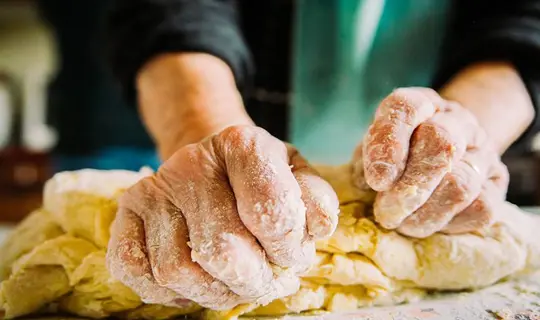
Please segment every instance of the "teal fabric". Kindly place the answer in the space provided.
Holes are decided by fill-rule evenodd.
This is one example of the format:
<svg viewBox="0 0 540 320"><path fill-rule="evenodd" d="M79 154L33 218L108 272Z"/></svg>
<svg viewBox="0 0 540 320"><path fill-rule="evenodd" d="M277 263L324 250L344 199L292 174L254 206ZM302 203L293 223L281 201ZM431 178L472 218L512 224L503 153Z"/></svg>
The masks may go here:
<svg viewBox="0 0 540 320"><path fill-rule="evenodd" d="M80 155L53 154L53 172L72 171L87 168L102 170L117 170L119 169L137 171L144 167L149 167L155 171L159 168L161 162L157 154L154 150L144 148L124 147L113 147L109 148L104 148L88 154Z"/></svg>
<svg viewBox="0 0 540 320"><path fill-rule="evenodd" d="M379 102L396 87L411 86L429 86L435 71L450 6L448 0L299 0L296 23L293 81L293 99L290 123L291 140L310 161L337 164L348 161L356 145L360 141L372 118L373 113Z"/></svg>

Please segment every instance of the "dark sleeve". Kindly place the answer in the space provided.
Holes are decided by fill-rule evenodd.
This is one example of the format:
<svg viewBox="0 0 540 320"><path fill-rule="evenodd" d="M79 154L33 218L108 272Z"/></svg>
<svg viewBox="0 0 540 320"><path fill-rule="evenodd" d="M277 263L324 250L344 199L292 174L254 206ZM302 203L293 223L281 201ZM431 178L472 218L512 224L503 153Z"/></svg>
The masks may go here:
<svg viewBox="0 0 540 320"><path fill-rule="evenodd" d="M252 70L252 64L250 55L240 30L237 5L235 0L114 0L109 20L108 32L109 40L109 52L113 70L130 99L134 94L134 80L138 71L144 63L158 54L172 52L201 52L211 54L220 58L228 64L232 70L238 87L242 89L249 80Z"/></svg>
<svg viewBox="0 0 540 320"><path fill-rule="evenodd" d="M445 43L442 49L442 57L438 74L434 82L434 87L439 88L461 69L472 63L480 61L509 61L516 67L526 85L536 110L536 118L534 122L518 142L528 141L540 128L540 116L538 111L540 103L540 0L454 0L453 13Z"/></svg>

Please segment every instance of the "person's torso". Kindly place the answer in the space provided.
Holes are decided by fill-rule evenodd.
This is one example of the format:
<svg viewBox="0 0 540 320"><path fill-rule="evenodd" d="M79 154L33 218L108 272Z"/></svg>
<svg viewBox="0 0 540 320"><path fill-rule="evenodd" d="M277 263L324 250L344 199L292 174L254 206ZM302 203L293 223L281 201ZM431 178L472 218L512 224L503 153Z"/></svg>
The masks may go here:
<svg viewBox="0 0 540 320"><path fill-rule="evenodd" d="M245 96L246 107L256 122L278 137L293 142L311 161L333 163L346 161L365 130L378 101L398 86L429 85L436 63L448 9L446 1L416 0L277 0L260 2L239 1L243 31L255 62L256 72L252 89ZM105 51L104 25L110 0L74 2L66 0L43 0L43 4L57 34L62 63L57 77L50 90L51 120L60 133L60 150L82 152L117 145L124 146L151 147L151 142L134 108L124 103L118 86L109 71Z"/></svg>

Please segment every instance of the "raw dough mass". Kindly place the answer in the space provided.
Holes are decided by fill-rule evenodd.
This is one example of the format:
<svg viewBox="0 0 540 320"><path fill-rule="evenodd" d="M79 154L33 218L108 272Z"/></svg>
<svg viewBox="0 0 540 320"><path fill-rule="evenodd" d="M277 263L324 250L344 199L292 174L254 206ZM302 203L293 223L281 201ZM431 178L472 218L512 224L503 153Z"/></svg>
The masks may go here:
<svg viewBox="0 0 540 320"><path fill-rule="evenodd" d="M42 312L66 312L85 317L102 318L112 315L128 319L165 319L184 314L193 314L206 319L230 319L242 315L274 315L294 312L345 311L366 306L395 304L419 300L431 290L458 290L479 288L490 285L504 278L540 268L540 238L534 235L540 228L540 219L527 214L510 204L505 204L508 208L489 229L473 234L454 235L436 234L426 239L414 240L380 228L376 225L370 215L374 192L353 187L350 165L336 167L319 167L321 174L333 185L340 199L341 211L338 228L332 237L318 243L317 263L303 279L300 291L295 295L277 300L266 306L243 305L227 312L203 310L195 304L184 309L145 304L128 288L111 278L105 266L105 252L109 237L109 226L115 215L117 197L127 188L151 172L143 170L139 172L82 170L57 174L45 186L43 208L32 213L20 224L0 249L0 308L7 318Z"/></svg>

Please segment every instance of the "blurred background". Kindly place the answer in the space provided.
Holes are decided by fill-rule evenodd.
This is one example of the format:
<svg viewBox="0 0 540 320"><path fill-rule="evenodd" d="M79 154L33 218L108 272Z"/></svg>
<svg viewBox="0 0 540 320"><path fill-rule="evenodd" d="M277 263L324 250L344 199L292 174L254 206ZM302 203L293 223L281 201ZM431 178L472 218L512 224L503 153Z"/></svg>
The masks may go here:
<svg viewBox="0 0 540 320"><path fill-rule="evenodd" d="M84 1L62 0L0 0L0 221L18 221L31 210L40 206L43 183L56 171L84 168L137 170L142 166L158 167L159 163L152 144L133 108L122 99L121 90L108 70L104 32L109 0ZM423 57L436 56L441 40L440 34L446 20L445 1L415 0L430 15L409 16L407 26L394 17L410 10L410 1L394 1L394 11L381 10L385 1L374 0L297 0L251 1L244 10L267 10L275 13L275 20L259 21L257 28L251 28L244 33L258 67L253 89L245 96L246 107L256 122L278 137L293 142L313 162L342 163L348 160L355 144L360 141L377 103L395 87L409 85L427 85L434 65L425 64ZM509 200L519 205L530 206L540 205L540 138L517 149L512 149L503 157L511 172ZM411 45L415 41L430 43L428 47ZM288 46L275 39L287 39Z"/></svg>

